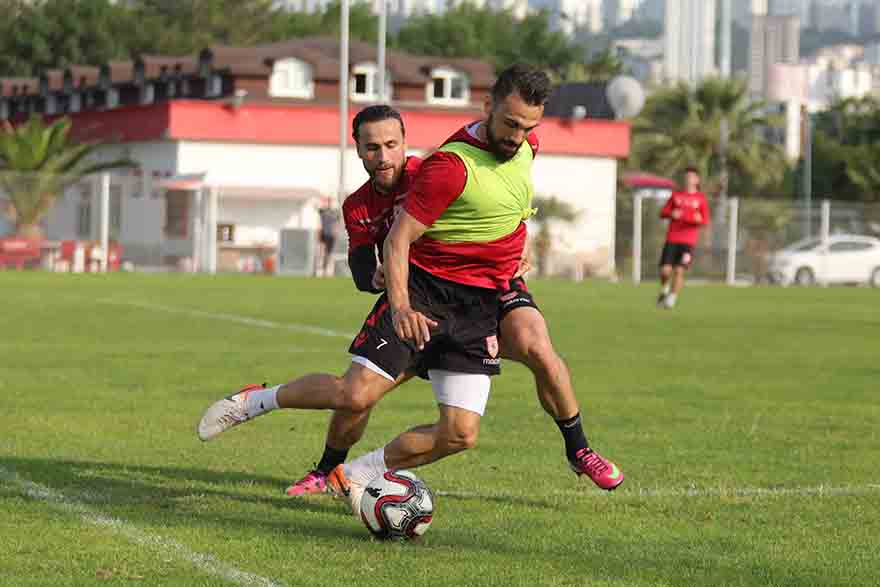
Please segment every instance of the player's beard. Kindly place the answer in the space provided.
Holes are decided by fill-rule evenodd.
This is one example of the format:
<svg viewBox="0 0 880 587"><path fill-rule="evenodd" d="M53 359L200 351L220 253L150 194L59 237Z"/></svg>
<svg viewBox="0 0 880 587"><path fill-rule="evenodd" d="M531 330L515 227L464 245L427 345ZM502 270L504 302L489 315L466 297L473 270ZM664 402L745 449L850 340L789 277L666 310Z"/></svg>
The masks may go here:
<svg viewBox="0 0 880 587"><path fill-rule="evenodd" d="M374 188L381 193L387 193L391 192L402 174L402 165L399 169L392 166L392 171L390 180L386 183L385 179L379 179L384 175L378 168L374 171L372 179Z"/></svg>
<svg viewBox="0 0 880 587"><path fill-rule="evenodd" d="M517 153L521 145L508 140L500 140L493 134L493 116L491 113L486 122L486 128L487 144L494 155L501 161L507 161L513 158Z"/></svg>

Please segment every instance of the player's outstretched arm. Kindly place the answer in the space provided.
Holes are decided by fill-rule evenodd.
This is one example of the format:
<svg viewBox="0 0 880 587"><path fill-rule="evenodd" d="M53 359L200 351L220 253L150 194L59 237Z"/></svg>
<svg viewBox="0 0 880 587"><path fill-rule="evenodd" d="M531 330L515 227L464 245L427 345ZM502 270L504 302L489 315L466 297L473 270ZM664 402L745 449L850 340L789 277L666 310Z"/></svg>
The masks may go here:
<svg viewBox="0 0 880 587"><path fill-rule="evenodd" d="M419 349L424 348L424 344L430 340L430 328L438 324L421 313L411 309L408 290L409 268L409 257L411 244L420 237L429 228L401 209L384 243L384 263L387 293L396 332L403 339L413 340Z"/></svg>

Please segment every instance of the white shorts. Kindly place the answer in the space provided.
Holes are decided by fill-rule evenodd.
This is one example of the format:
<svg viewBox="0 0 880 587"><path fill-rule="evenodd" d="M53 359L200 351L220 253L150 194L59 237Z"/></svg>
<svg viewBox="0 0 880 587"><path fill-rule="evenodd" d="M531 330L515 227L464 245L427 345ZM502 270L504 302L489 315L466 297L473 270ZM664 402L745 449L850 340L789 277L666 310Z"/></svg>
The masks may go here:
<svg viewBox="0 0 880 587"><path fill-rule="evenodd" d="M464 409L483 416L489 397L491 382L489 375L482 374L460 373L437 369L430 369L428 373L436 399L439 404Z"/></svg>

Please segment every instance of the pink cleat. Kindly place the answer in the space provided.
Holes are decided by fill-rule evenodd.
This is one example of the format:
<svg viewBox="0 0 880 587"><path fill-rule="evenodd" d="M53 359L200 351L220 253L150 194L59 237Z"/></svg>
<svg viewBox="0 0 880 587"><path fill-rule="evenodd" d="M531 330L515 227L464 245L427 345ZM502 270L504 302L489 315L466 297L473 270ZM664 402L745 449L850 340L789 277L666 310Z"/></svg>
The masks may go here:
<svg viewBox="0 0 880 587"><path fill-rule="evenodd" d="M574 461L570 462L571 469L579 475L586 475L600 488L606 490L611 491L617 488L624 480L624 476L622 472L615 464L602 458L599 454L589 448L579 450Z"/></svg>
<svg viewBox="0 0 880 587"><path fill-rule="evenodd" d="M286 495L293 497L314 494L320 494L327 493L327 474L318 470L311 470L304 477L287 488Z"/></svg>

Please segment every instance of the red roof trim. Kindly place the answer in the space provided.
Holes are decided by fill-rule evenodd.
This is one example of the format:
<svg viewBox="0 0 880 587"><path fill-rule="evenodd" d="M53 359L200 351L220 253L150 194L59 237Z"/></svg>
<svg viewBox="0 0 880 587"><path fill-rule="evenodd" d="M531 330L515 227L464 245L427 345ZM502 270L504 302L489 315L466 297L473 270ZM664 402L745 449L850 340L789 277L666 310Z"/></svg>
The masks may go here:
<svg viewBox="0 0 880 587"><path fill-rule="evenodd" d="M329 106L276 104L246 104L236 109L227 103L189 100L176 100L147 106L132 106L101 112L85 112L72 115L74 135L81 140L97 140L126 142L160 140L177 140L245 143L319 145L332 146L338 144L338 109ZM630 126L627 122L588 119L572 121L546 117L537 131L541 144L541 154L549 154L623 158L628 156L630 148ZM461 127L472 122L475 114L471 111L463 112L401 109L407 128L407 141L410 148L435 149ZM357 111L356 107L350 113L351 119Z"/></svg>

